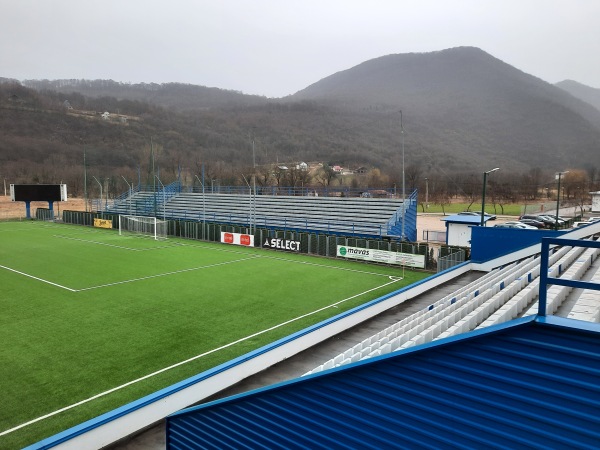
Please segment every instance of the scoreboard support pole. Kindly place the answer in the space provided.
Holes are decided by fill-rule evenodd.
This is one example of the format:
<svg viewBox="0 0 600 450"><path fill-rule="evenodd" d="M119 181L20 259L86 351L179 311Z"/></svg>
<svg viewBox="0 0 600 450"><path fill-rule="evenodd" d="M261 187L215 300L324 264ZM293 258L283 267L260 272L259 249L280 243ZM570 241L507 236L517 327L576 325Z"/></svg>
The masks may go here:
<svg viewBox="0 0 600 450"><path fill-rule="evenodd" d="M26 217L27 219L31 219L31 201L24 201L26 209ZM51 217L54 217L53 201L48 201L49 209Z"/></svg>

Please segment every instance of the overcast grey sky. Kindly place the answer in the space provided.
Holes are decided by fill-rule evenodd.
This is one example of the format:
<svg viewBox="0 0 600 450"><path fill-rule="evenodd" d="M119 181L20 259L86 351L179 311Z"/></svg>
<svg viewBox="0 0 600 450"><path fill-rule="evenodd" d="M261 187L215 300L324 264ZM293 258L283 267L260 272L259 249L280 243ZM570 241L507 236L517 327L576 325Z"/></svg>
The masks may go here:
<svg viewBox="0 0 600 450"><path fill-rule="evenodd" d="M435 51L458 46L478 47L509 64L551 83L571 79L600 89L600 0L590 0L246 0L0 0L0 76L19 79L54 79L65 78L110 79L123 82L180 82L234 90L271 97L290 95L327 76L370 59L390 54Z"/></svg>

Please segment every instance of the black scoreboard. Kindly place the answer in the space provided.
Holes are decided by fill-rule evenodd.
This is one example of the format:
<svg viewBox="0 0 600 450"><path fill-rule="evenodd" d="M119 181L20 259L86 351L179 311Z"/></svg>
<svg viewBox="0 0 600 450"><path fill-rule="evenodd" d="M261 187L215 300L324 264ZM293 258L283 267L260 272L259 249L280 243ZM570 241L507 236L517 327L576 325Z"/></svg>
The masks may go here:
<svg viewBox="0 0 600 450"><path fill-rule="evenodd" d="M11 201L46 201L50 202L57 201L67 201L67 188L66 184L40 184L20 185L10 184Z"/></svg>

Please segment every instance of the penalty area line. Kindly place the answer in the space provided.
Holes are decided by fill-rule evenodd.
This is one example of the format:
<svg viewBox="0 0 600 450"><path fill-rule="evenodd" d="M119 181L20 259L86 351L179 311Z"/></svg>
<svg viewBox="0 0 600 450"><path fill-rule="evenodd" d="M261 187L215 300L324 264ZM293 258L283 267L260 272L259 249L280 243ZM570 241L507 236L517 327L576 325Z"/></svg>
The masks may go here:
<svg viewBox="0 0 600 450"><path fill-rule="evenodd" d="M74 292L79 292L102 288L124 284L156 278L188 272L193 271L211 268L234 263L247 261L249 260L258 258L260 256L252 256L252 257L223 262L214 264L190 268L147 276L133 279L126 280L94 286L79 289Z"/></svg>
<svg viewBox="0 0 600 450"><path fill-rule="evenodd" d="M393 280L384 284L346 298L329 305L291 319L224 345L182 361L121 385L70 405L34 419L7 430L0 432L0 436L6 435L23 428L69 410L110 394L117 391L165 372L172 369L186 364L201 358L233 346L261 335L290 324L294 322L316 314L330 308L335 308L339 305L350 300L400 281L401 280Z"/></svg>
<svg viewBox="0 0 600 450"><path fill-rule="evenodd" d="M0 265L0 268L19 274L29 278L35 279L35 280L61 288L67 290L71 292L77 292L77 290L49 281L17 270L6 266Z"/></svg>

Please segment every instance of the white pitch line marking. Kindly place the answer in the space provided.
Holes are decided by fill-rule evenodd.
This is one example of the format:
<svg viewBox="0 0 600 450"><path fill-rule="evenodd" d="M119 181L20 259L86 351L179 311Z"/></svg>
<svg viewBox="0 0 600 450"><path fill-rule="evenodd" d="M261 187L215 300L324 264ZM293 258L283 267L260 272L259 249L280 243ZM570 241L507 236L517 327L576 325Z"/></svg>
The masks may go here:
<svg viewBox="0 0 600 450"><path fill-rule="evenodd" d="M6 266L0 265L0 268L28 277L57 287L73 292L77 292L77 290L69 288L53 282L34 276L11 268Z"/></svg>
<svg viewBox="0 0 600 450"><path fill-rule="evenodd" d="M80 292L89 290L103 288L123 284L140 281L171 275L204 269L220 266L233 263L241 262L256 258L259 256L253 256L248 258L244 258L236 260L218 263L202 266L184 269L153 275L132 279L126 280L94 286L89 287L75 290L75 292Z"/></svg>
<svg viewBox="0 0 600 450"><path fill-rule="evenodd" d="M114 392L172 369L183 365L208 355L227 348L250 339L294 322L330 308L337 308L338 305L347 301L397 282L399 280L395 280L365 291L334 303L268 328L219 347L208 351L141 377L124 384L98 394L42 416L7 430L0 432L0 436L3 436L48 418L107 395Z"/></svg>
<svg viewBox="0 0 600 450"><path fill-rule="evenodd" d="M133 251L145 251L161 249L166 248L172 248L175 247L171 245L167 246L161 246L146 248L135 248L123 246L102 242L85 239L76 238L63 235L54 235L53 237L76 241L81 242L94 244Z"/></svg>

